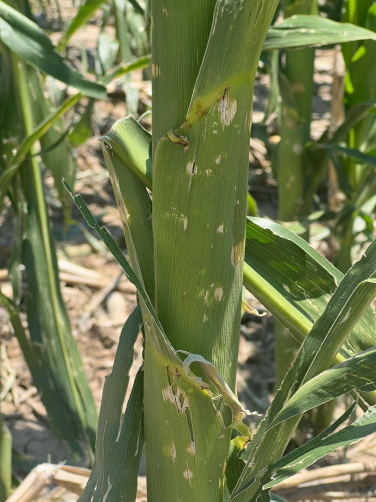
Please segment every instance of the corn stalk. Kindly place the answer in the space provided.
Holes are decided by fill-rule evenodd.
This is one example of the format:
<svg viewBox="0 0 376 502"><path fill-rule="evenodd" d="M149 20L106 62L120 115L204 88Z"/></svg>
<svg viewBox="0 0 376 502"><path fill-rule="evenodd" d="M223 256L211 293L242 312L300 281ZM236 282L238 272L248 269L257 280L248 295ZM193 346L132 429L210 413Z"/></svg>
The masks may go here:
<svg viewBox="0 0 376 502"><path fill-rule="evenodd" d="M276 5L276 1L228 2L219 0L212 13L213 3L193 2L177 8L174 2L154 1L152 14L154 26L152 38L153 97L153 221L156 301L156 312L172 345L177 349L202 356L214 365L233 391L235 383L239 338L245 219L247 200L248 145L251 116L253 83L263 42ZM169 362L161 358L152 346L147 345L145 357L145 428L149 500L217 500L223 487L224 466L230 439L230 416L221 405L217 411L204 392L195 390L179 377ZM181 489L180 479L185 480L185 489Z"/></svg>
<svg viewBox="0 0 376 502"><path fill-rule="evenodd" d="M280 142L278 146L278 217L280 221L287 222L295 221L301 219L306 176L305 155L305 145L310 139L310 131L313 91L314 62L315 48L310 47L293 51L285 51L284 56L284 66L279 77L279 86L281 99L279 119L280 123ZM275 327L276 388L278 388L294 358L297 346L290 334L282 325L276 322ZM284 0L281 5L285 19L300 14L304 15L315 14L317 10L316 0L306 0L302 2L295 0ZM309 237L309 230L305 233L305 237Z"/></svg>
<svg viewBox="0 0 376 502"><path fill-rule="evenodd" d="M315 49L310 47L293 51L285 52L283 73L280 77L281 107L280 114L280 142L278 148L278 181L279 219L286 222L300 219L304 192L305 176L305 161L304 146L310 139L310 131L313 89L314 61ZM317 13L316 0L304 0L303 2L295 0L283 0L282 5L285 18L301 14L305 15Z"/></svg>

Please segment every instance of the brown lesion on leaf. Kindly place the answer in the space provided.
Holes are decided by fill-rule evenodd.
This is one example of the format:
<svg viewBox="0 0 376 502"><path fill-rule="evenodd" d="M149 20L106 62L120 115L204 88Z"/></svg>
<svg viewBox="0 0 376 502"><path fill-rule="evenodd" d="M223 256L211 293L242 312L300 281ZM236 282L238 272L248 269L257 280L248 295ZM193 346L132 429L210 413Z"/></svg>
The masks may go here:
<svg viewBox="0 0 376 502"><path fill-rule="evenodd" d="M234 118L236 114L237 110L237 100L235 99L231 100L228 95L228 87L226 87L223 95L219 101L218 106L218 110L220 114L220 118L221 122L224 126L229 126Z"/></svg>
<svg viewBox="0 0 376 502"><path fill-rule="evenodd" d="M190 455L195 456L196 454L196 450L195 443L192 441L190 445L187 449L187 451Z"/></svg>
<svg viewBox="0 0 376 502"><path fill-rule="evenodd" d="M234 245L233 244L231 257L233 266L235 267L239 264L242 263L244 256L244 250L245 242L243 238L238 244Z"/></svg>
<svg viewBox="0 0 376 502"><path fill-rule="evenodd" d="M193 477L193 472L189 470L188 461L186 464L186 469L185 469L183 474L185 479L191 484L191 481Z"/></svg>
<svg viewBox="0 0 376 502"><path fill-rule="evenodd" d="M176 458L177 454L176 452L176 448L174 444L175 443L172 443L170 451L170 454L172 458L174 463L175 463Z"/></svg>
<svg viewBox="0 0 376 502"><path fill-rule="evenodd" d="M152 64L152 77L155 79L159 77L161 73L160 67L157 64L153 63Z"/></svg>
<svg viewBox="0 0 376 502"><path fill-rule="evenodd" d="M178 414L185 414L189 406L189 400L188 396L184 393L176 383L173 374L180 379L181 377L176 367L172 372L169 366L166 366L166 372L169 385L162 389L162 395L165 402L168 401L175 404Z"/></svg>

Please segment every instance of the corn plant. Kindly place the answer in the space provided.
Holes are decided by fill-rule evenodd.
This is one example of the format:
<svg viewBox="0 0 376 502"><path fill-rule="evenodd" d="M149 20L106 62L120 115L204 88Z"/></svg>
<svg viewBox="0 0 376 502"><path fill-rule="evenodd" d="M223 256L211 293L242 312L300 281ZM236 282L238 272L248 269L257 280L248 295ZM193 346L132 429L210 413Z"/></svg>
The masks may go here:
<svg viewBox="0 0 376 502"><path fill-rule="evenodd" d="M314 65L314 47L308 47L294 51L285 51L280 59L280 68L273 67L274 71L278 71L278 78L280 97L279 116L278 116L280 140L275 158L278 183L278 216L280 221L288 223L299 221L301 225L294 225L302 236L309 239L309 228L313 207L313 197L324 174L323 170L328 161L328 151L330 157L336 156L334 149L340 139L333 138L330 150L322 149L317 152L317 146L311 143L311 124ZM306 27L315 30L322 28L321 46L335 41L346 41L348 34L345 28L356 29L354 25L345 24L341 25L317 16L317 6L315 1L296 2L287 0L282 3L285 19L280 28L297 27L304 19ZM275 324L276 348L275 352L277 377L276 384L278 386L294 357L295 343L279 323ZM342 237L338 262L346 251ZM344 221L351 211L347 206L343 211ZM362 45L362 41L353 41L344 45ZM347 18L343 20L353 23L354 19ZM368 32L366 38L372 38L372 34ZM365 44L375 44L369 39ZM327 141L328 133L322 136ZM337 234L344 230L338 225L339 230ZM369 220L367 230L371 230ZM349 267L345 268L339 267L345 272ZM337 167L339 162L335 157Z"/></svg>
<svg viewBox="0 0 376 502"><path fill-rule="evenodd" d="M375 165L374 146L374 121L372 111L375 105L375 96L374 79L370 62L373 58L376 45L374 31L375 7L373 2L344 2L342 26L353 29L357 26L368 30L368 35L356 41L347 42L343 32L343 52L347 70L345 82L345 106L346 114L344 122L334 131L327 130L317 142L310 141L309 128L310 115L308 112L312 97L312 90L303 85L293 84L286 78L289 71L288 53L286 53L286 72L279 79L282 102L281 106L280 131L281 139L278 149L279 207L281 220L297 219L303 224L299 232L307 232L311 218L314 197L325 174L329 161L333 163L338 179L338 184L345 197L345 205L336 213L320 209L325 214L321 216L322 221L328 221L329 226L339 242L337 265L344 273L351 266L353 251L359 251L359 245L355 249L356 239L360 235L360 244L373 239L373 230L370 215L374 208L374 178L372 174ZM327 44L335 33L339 34L341 27L332 23L333 32L324 36ZM309 23L313 28L316 22L320 23L329 21L311 16ZM303 118L299 103L303 100L307 113ZM294 95L294 85L298 92L305 88L306 92L299 96ZM281 213L281 207L285 207L285 212Z"/></svg>
<svg viewBox="0 0 376 502"><path fill-rule="evenodd" d="M277 4L275 0L221 0L177 5L171 0L153 0L152 11L153 126L152 136L131 116L119 122L101 140L119 210L130 260L126 259L107 230L99 226L80 197L67 188L90 226L94 227L137 289L140 303L124 325L112 373L106 382L100 414L93 471L81 500L135 500L139 461L145 440L148 501L231 501L270 500L270 488L339 447L346 446L376 430L375 409L376 404L374 359L376 334L373 310L369 306L376 292L376 243L372 244L362 259L344 276L305 242L281 225L257 218L246 219L248 154L254 78L263 44ZM254 437L242 420L242 415L253 415L236 399L235 386L243 283L290 331L302 346ZM349 391L355 400L348 410L318 437L281 458L304 412ZM126 410L122 413L134 343L142 324L145 337L144 363L138 373ZM335 432L351 414L358 401L366 412L356 423ZM277 49L278 30L271 30L264 46ZM301 44L295 31L289 43ZM147 188L153 192L152 202Z"/></svg>
<svg viewBox="0 0 376 502"><path fill-rule="evenodd" d="M368 114L350 129L345 147L349 149L346 156L346 150L337 150L332 153L335 164L341 178L341 186L346 197L345 206L338 217L338 222L336 226L336 233L339 239L340 246L337 264L342 271L346 271L351 265L353 258L353 250L357 234L362 233L368 234L368 240L374 238L372 221L370 217L376 205L374 194L376 186L376 180L374 173L376 162L375 147L376 122L374 115ZM345 110L376 99L375 69L372 63L376 55L376 36L374 40L343 44L343 53L346 67L345 90ZM370 1L363 2L345 1L343 12L344 20L376 32L376 6L374 2Z"/></svg>

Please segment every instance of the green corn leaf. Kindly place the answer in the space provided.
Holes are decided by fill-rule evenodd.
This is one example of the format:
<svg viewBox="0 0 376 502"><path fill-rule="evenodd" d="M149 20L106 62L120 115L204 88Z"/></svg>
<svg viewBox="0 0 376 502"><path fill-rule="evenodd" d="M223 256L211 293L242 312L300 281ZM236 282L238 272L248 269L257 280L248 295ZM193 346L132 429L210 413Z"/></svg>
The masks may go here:
<svg viewBox="0 0 376 502"><path fill-rule="evenodd" d="M31 159L23 161L18 180L17 192L18 214L24 211L25 227L20 227L22 247L19 260L25 265L28 284L28 293L25 299L29 334L28 343L21 343L26 360L30 357L30 363L35 384L42 396L42 400L51 418L51 426L59 439L63 442L68 454L77 457L91 455L94 446L97 417L94 401L83 370L82 361L72 334L60 287L56 254L44 197L43 183L41 171L31 146ZM17 139L20 133L28 137L33 134L34 118L25 64L16 54L11 53L9 69L17 82L14 110L18 111L18 128L7 132Z"/></svg>
<svg viewBox="0 0 376 502"><path fill-rule="evenodd" d="M106 74L113 65L117 57L119 49L119 43L116 39L109 37L103 32L98 35L97 52L97 56L95 64L95 71L97 75L102 75Z"/></svg>
<svg viewBox="0 0 376 502"><path fill-rule="evenodd" d="M305 383L329 367L338 351L359 319L374 297L376 292L376 240L367 250L366 254L355 264L343 278L330 300L324 312L318 319L305 339L293 364L288 372L269 409L266 417L243 456L247 463L230 499L239 502L245 502L257 495L263 470L272 461L276 461L283 453L292 435L300 420L301 414L282 423L275 425L274 420L288 398L296 392ZM257 483L250 482L256 475ZM268 453L273 448L272 454Z"/></svg>
<svg viewBox="0 0 376 502"><path fill-rule="evenodd" d="M376 156L365 153L357 149L344 147L337 145L327 145L325 148L336 152L341 155L345 156L361 164L368 164L376 167Z"/></svg>
<svg viewBox="0 0 376 502"><path fill-rule="evenodd" d="M141 6L137 0L129 0L129 2L134 8L134 10L140 14L144 15L144 10Z"/></svg>
<svg viewBox="0 0 376 502"><path fill-rule="evenodd" d="M80 7L77 13L71 22L68 28L63 35L57 47L59 51L66 47L70 39L77 30L88 22L94 14L107 0L86 0Z"/></svg>
<svg viewBox="0 0 376 502"><path fill-rule="evenodd" d="M146 323L146 329L150 332L157 351L164 355L167 359L181 366L182 364L179 358L176 356L175 351L167 339L153 306L140 280L132 269L122 252L111 235L105 227L100 227L90 212L80 195L75 195L67 183L63 180L64 185L84 217L88 225L97 231L98 234L114 257L123 269L126 276L131 283L135 286L144 305L150 317L151 324Z"/></svg>
<svg viewBox="0 0 376 502"><path fill-rule="evenodd" d="M35 67L70 86L74 87L86 95L94 97L98 99L106 99L106 90L102 85L86 80L81 74L67 66L61 56L55 52L54 47L47 36L37 25L17 11L0 0L0 41L19 56Z"/></svg>
<svg viewBox="0 0 376 502"><path fill-rule="evenodd" d="M343 277L341 273L305 241L283 226L266 219L256 218L248 218L245 261L243 278L245 286L290 331L297 340L301 343L325 309L329 300ZM372 309L367 309L363 316L340 351L340 355L347 358L376 345L376 335L374 315Z"/></svg>
<svg viewBox="0 0 376 502"><path fill-rule="evenodd" d="M105 85L106 85L113 80L123 75L129 74L131 71L140 70L147 68L150 62L150 56L144 56L134 61L129 63L123 63L118 66L113 72L108 75L103 76L99 81Z"/></svg>
<svg viewBox="0 0 376 502"><path fill-rule="evenodd" d="M70 143L75 147L77 147L83 144L93 135L93 131L91 119L93 112L95 102L93 98L89 98L88 104L86 106L83 114L82 114L80 119L75 125L69 134L68 138ZM65 180L67 178L64 176Z"/></svg>
<svg viewBox="0 0 376 502"><path fill-rule="evenodd" d="M308 15L297 15L288 18L276 26L272 26L269 30L263 48L265 50L283 50L313 46L328 45L350 41L370 39L376 40L376 36L374 32L351 24L343 23L338 23L323 17Z"/></svg>
<svg viewBox="0 0 376 502"><path fill-rule="evenodd" d="M271 502L286 502L286 500L274 493L272 493L271 492L270 497Z"/></svg>
<svg viewBox="0 0 376 502"><path fill-rule="evenodd" d="M39 139L40 145L40 153L43 163L53 176L55 189L62 204L65 225L70 216L71 200L62 183L62 177L66 178L73 186L76 175L76 157L68 140L69 126L66 125L65 116L60 116ZM36 124L41 124L57 110L53 107L49 98L45 96L43 79L39 73L32 67L27 65L28 84L33 111L33 117Z"/></svg>
<svg viewBox="0 0 376 502"><path fill-rule="evenodd" d="M363 352L323 372L306 383L294 394L273 421L274 426L275 425L329 401L334 398L346 393L354 389L361 389L364 391L374 390L376 383L376 349L374 348Z"/></svg>
<svg viewBox="0 0 376 502"><path fill-rule="evenodd" d="M370 6L366 15L366 20L365 24L367 28L373 32L374 36L373 40L366 40L361 44L352 44L345 44L343 48L345 59L347 72L345 81L345 85L347 106L350 107L358 103L375 98L376 90L376 72L374 63L376 55L376 8L374 4ZM349 46L351 55L346 53Z"/></svg>
<svg viewBox="0 0 376 502"><path fill-rule="evenodd" d="M264 491L278 484L311 465L317 460L338 448L348 447L376 431L376 406L371 407L363 416L350 425L333 434L334 431L344 420L348 418L354 409L354 404L335 424L324 432L301 447L288 454L279 461L269 466L262 480L269 480L263 486ZM258 500L265 500L262 497Z"/></svg>
<svg viewBox="0 0 376 502"><path fill-rule="evenodd" d="M94 494L94 501L105 499L109 501L119 500L126 502L134 501L136 497L138 471L143 448L143 371L139 370L124 416L123 412L123 405L129 383L129 372L133 362L134 345L142 323L142 316L139 304L128 318L122 330L111 374L106 379L103 390L103 395L99 417L96 445L96 451L93 470L81 500L91 500Z"/></svg>
<svg viewBox="0 0 376 502"><path fill-rule="evenodd" d="M337 144L343 141L347 141L347 136L350 130L356 126L366 117L372 112L373 113L376 108L376 99L369 99L362 102L355 104L347 111L345 120L334 132L332 138L327 144ZM322 143L326 141L326 132L321 139L320 137L319 143Z"/></svg>
<svg viewBox="0 0 376 502"><path fill-rule="evenodd" d="M21 166L23 162L26 158L35 142L41 138L52 127L54 123L76 104L82 96L82 93L78 93L63 102L56 111L52 113L41 122L34 131L25 138L18 149L16 155L11 159L9 164L0 177L0 212L4 202L4 198L10 185Z"/></svg>

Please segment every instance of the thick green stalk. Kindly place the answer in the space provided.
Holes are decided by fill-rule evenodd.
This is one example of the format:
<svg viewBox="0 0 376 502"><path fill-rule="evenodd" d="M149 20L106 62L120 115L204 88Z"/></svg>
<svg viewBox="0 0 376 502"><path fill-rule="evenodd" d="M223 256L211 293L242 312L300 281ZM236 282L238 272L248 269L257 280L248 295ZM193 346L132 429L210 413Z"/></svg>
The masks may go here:
<svg viewBox="0 0 376 502"><path fill-rule="evenodd" d="M280 134L281 138L278 149L279 214L279 220L284 221L292 221L300 218L305 179L305 166L304 145L310 138L310 130L312 106L314 65L314 47L285 52L285 64L283 70L286 82L281 82L281 95ZM316 12L316 0L306 0L302 2L295 0L285 0L282 4L285 18L299 14L311 14Z"/></svg>
<svg viewBox="0 0 376 502"><path fill-rule="evenodd" d="M280 118L280 142L278 148L278 220L287 222L297 220L301 217L306 172L304 147L310 138L310 130L313 92L314 52L313 48L285 52L285 65L280 80L281 103ZM274 330L275 336L276 388L278 388L286 372L294 358L298 345L287 330L276 321ZM299 14L311 14L315 0L306 0L302 2L295 0L283 0L282 5L285 18Z"/></svg>
<svg viewBox="0 0 376 502"><path fill-rule="evenodd" d="M182 9L189 10L190 21L172 2L155 2L153 18L153 59L154 69L153 92L153 137L160 142L154 143L153 186L153 223L157 312L166 333L174 348L201 355L214 364L232 390L235 384L239 337L247 196L248 152L254 79L263 42L277 2L273 0L238 1L217 0L212 27L201 68L197 76L197 45L192 38L188 40L184 51L178 48L182 35L180 22L196 29L211 15L208 11L197 19L197 3L204 7L205 2L189 2ZM200 392L193 389L184 390L185 384L156 352L146 351L145 370L145 414L148 492L149 501L218 501L222 492L220 484L230 440L230 429L224 430L221 420L227 425L231 419L223 407L218 408L219 418L213 414L203 437L201 428L205 418L212 413L202 397L202 407L192 408L191 404ZM181 415L178 406L164 406L162 393L164 385L187 410ZM186 79L178 70L181 58L195 64L196 72ZM194 90L186 88L197 78ZM198 46L204 49L206 41L203 37ZM162 76L169 90L164 89L160 80ZM171 115L166 111L171 108L175 111Z"/></svg>

